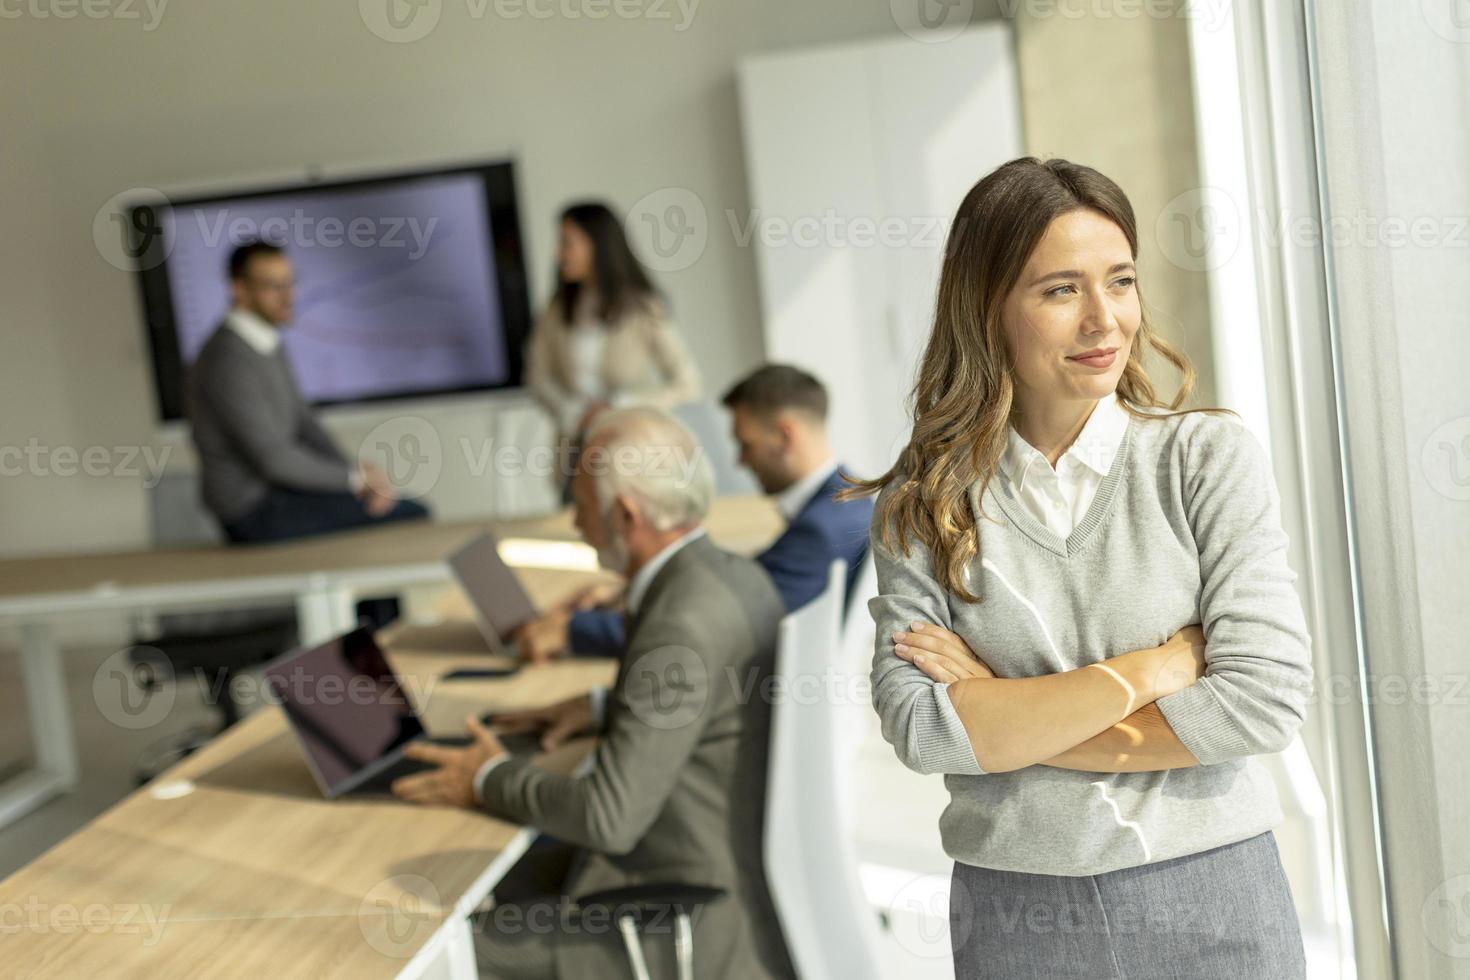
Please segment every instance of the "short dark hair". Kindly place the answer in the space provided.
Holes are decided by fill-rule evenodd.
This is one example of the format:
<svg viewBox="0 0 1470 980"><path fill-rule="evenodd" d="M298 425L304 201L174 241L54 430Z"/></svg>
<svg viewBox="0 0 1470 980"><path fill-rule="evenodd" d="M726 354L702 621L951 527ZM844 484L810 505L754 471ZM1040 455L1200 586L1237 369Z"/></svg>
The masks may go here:
<svg viewBox="0 0 1470 980"><path fill-rule="evenodd" d="M828 409L828 398L825 386L814 376L792 365L770 364L756 370L735 384L723 397L722 402L729 409L744 407L760 415L769 416L787 408L804 411L825 422Z"/></svg>
<svg viewBox="0 0 1470 980"><path fill-rule="evenodd" d="M238 281L245 277L250 262L257 256L272 256L284 254L284 249L279 245L263 240L252 240L240 244L231 252L228 268L231 281Z"/></svg>

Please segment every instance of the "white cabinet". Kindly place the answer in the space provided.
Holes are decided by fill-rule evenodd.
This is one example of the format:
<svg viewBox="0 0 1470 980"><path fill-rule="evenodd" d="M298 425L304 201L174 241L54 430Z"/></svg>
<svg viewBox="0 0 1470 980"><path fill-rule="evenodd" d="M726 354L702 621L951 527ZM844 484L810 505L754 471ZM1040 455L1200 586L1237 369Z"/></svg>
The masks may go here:
<svg viewBox="0 0 1470 980"><path fill-rule="evenodd" d="M751 213L727 216L733 233L756 251L767 358L809 369L827 384L831 397L831 433L838 456L861 475L876 475L890 466L908 435L906 400L929 330L945 235L958 203L976 180L999 164L1021 155L1020 116L1009 25L977 27L947 41L924 43L907 37L749 58L738 69Z"/></svg>

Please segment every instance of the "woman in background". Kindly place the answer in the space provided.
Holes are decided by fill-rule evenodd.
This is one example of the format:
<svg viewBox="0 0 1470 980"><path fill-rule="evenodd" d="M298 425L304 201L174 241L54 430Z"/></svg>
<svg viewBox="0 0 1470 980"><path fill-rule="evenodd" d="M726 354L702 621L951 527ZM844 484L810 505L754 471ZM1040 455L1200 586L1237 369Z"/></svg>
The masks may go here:
<svg viewBox="0 0 1470 980"><path fill-rule="evenodd" d="M570 205L561 213L556 291L530 337L526 360L526 382L536 398L554 416L560 440L574 450L596 415L607 408L646 405L668 409L700 397L701 378L648 276L632 252L618 218L603 203L589 202ZM564 495L575 458L559 452L558 457L573 461L563 479Z"/></svg>

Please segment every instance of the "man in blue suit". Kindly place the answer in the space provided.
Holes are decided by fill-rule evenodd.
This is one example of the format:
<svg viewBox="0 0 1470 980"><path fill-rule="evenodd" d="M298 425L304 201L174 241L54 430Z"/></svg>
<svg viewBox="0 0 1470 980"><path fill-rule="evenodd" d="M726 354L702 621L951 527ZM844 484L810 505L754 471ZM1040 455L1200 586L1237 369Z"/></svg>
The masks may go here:
<svg viewBox="0 0 1470 980"><path fill-rule="evenodd" d="M829 566L837 557L846 561L849 598L866 551L873 506L871 496L839 503L834 496L846 485L829 445L826 427L828 396L822 383L809 373L788 365L767 365L734 385L723 398L724 405L731 410L740 463L752 470L765 492L773 496L788 525L784 533L757 559L772 579L788 613L815 599L825 587ZM595 591L582 593L526 625L514 639L522 658L538 663L570 652L587 655L620 656L625 642L622 612L598 603L610 598Z"/></svg>

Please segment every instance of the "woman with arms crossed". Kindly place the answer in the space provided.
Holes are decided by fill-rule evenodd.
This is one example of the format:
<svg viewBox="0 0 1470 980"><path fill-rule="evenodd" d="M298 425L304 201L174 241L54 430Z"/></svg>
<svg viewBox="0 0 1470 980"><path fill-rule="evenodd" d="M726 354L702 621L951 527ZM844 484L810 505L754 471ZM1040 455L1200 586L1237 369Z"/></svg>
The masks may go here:
<svg viewBox="0 0 1470 980"><path fill-rule="evenodd" d="M1176 411L1192 386L1193 368L1151 330L1136 285L1137 229L1131 205L1115 183L1087 166L1025 158L999 167L968 192L951 227L932 332L914 392L912 438L891 471L851 492L880 492L871 530L880 594L869 603L878 628L872 692L885 737L910 769L944 775L952 797L939 826L952 859L951 939L958 978L1168 977L1274 980L1306 974L1299 927L1271 829L1282 817L1271 779L1254 756L1284 749L1301 724L1312 681L1307 637L1270 470L1259 444L1230 414L1215 410ZM1184 383L1171 405L1160 402L1142 364L1149 348L1180 369Z"/></svg>

